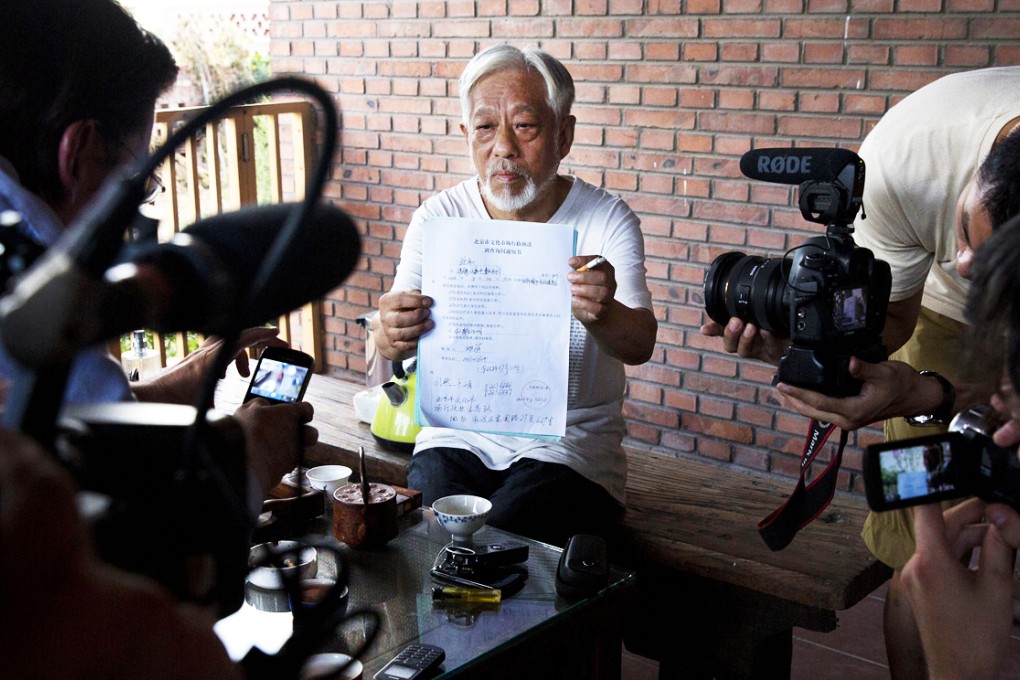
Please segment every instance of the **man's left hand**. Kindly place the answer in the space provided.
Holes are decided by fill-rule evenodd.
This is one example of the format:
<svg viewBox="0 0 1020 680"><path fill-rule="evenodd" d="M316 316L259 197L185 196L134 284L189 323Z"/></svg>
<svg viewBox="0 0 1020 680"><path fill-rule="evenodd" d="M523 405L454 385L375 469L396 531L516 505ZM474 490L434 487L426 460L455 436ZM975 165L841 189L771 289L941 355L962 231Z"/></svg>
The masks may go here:
<svg viewBox="0 0 1020 680"><path fill-rule="evenodd" d="M132 389L140 401L185 404L194 404L210 369L222 347L224 340L211 335L194 351L177 364L164 370L153 379L143 383L132 383ZM253 327L241 332L235 346L236 355L234 361L239 374L245 377L250 376L250 369L247 348L251 347L260 350L268 346L288 347L287 343L278 337L279 330L274 327ZM225 372L218 377L225 377Z"/></svg>

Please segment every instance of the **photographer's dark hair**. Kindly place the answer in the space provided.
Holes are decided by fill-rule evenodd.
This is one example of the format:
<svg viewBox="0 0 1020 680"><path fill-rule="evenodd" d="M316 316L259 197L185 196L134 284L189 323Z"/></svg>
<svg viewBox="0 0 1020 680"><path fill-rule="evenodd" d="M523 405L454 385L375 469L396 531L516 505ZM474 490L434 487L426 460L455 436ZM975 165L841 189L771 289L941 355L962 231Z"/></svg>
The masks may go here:
<svg viewBox="0 0 1020 680"><path fill-rule="evenodd" d="M997 228L975 254L973 273L967 305L967 319L970 324L968 348L969 356L965 364L975 379L993 381L992 387L997 387L1005 364L1015 389L1020 389L1020 213Z"/></svg>
<svg viewBox="0 0 1020 680"><path fill-rule="evenodd" d="M980 166L978 172L980 187L982 191L981 202L990 215L992 224L996 226L1004 224L1007 220L1015 215L1020 215L1020 133L1014 131L994 145Z"/></svg>
<svg viewBox="0 0 1020 680"><path fill-rule="evenodd" d="M5 32L0 44L0 154L14 166L24 187L48 200L58 194L60 185L57 170L58 145L62 134L76 120L94 120L111 149L132 132L137 132L152 113L157 99L176 79L177 66L167 46L155 36L139 27L132 17L113 0L15 0L0 2L0 24Z"/></svg>

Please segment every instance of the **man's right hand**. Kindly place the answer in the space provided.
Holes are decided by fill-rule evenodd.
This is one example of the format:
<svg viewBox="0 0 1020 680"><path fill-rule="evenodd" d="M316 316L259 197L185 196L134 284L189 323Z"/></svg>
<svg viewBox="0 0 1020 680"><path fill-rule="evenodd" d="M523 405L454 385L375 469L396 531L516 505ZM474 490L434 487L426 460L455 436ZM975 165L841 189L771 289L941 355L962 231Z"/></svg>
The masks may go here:
<svg viewBox="0 0 1020 680"><path fill-rule="evenodd" d="M977 499L971 499L942 513L937 504L914 507L916 551L904 567L901 576L909 603L916 618L932 679L997 678L1011 637L1014 552L1020 542L1020 517L1006 505L986 505ZM960 562L966 551L980 547L979 565L975 571ZM990 523L981 523L983 516Z"/></svg>
<svg viewBox="0 0 1020 680"><path fill-rule="evenodd" d="M314 408L309 402L271 403L261 398L256 398L241 404L234 413L244 433L249 466L259 482L264 497L272 487L276 485L282 476L294 468L298 460L299 447L308 448L318 441L318 431L310 424L314 415Z"/></svg>
<svg viewBox="0 0 1020 680"><path fill-rule="evenodd" d="M400 361L416 351L419 338L434 327L434 323L430 318L430 309L433 303L432 298L423 295L418 291L389 292L380 298L380 306L378 319L380 327L374 338L381 354L388 359Z"/></svg>
<svg viewBox="0 0 1020 680"><path fill-rule="evenodd" d="M753 324L747 324L737 317L732 317L725 327L711 321L703 325L700 330L703 335L710 337L722 337L725 351L736 354L741 357L758 359L772 365L777 365L785 353L790 343L788 339L783 339L768 331L760 329Z"/></svg>

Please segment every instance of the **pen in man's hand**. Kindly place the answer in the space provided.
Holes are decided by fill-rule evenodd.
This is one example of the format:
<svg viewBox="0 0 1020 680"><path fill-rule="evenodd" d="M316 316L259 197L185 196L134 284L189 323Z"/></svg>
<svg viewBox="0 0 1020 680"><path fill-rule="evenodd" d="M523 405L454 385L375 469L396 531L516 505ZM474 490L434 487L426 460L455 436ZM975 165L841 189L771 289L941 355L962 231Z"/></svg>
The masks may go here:
<svg viewBox="0 0 1020 680"><path fill-rule="evenodd" d="M584 272L593 269L607 261L606 258L602 256L597 256L580 267L574 271L580 272Z"/></svg>

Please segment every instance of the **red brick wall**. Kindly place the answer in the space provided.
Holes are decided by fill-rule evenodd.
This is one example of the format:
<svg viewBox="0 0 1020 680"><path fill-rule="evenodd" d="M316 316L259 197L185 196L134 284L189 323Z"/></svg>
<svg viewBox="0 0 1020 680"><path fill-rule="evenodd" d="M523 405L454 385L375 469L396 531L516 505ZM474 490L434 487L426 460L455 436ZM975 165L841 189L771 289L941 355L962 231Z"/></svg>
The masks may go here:
<svg viewBox="0 0 1020 680"><path fill-rule="evenodd" d="M336 95L343 114L342 154L327 192L360 221L365 235L363 266L327 301L326 350L331 372L362 376L364 335L353 319L373 307L388 288L407 220L423 199L472 173L460 132L456 81L466 61L481 48L496 42L541 46L565 62L577 82L577 136L563 169L624 197L641 217L659 332L653 360L629 371L629 444L675 455L701 456L795 477L808 421L780 408L770 385L771 368L735 359L697 331L704 318L701 287L706 268L719 253L736 249L776 258L822 228L801 219L791 187L749 181L738 172L739 156L753 146L809 145L856 148L880 114L906 94L948 72L1020 62L1020 0L579 0L273 0L270 9L274 74L307 74ZM841 488L859 489L860 445L879 438L872 428L853 437L842 470Z"/></svg>

